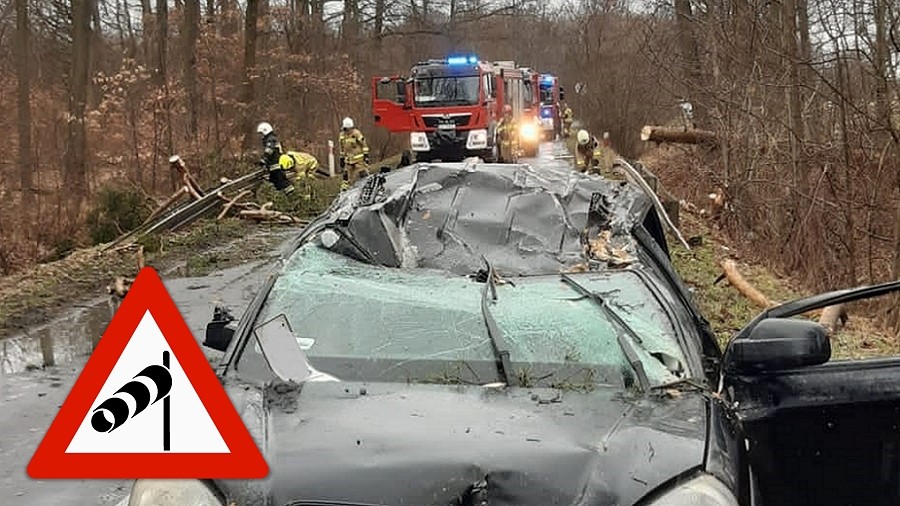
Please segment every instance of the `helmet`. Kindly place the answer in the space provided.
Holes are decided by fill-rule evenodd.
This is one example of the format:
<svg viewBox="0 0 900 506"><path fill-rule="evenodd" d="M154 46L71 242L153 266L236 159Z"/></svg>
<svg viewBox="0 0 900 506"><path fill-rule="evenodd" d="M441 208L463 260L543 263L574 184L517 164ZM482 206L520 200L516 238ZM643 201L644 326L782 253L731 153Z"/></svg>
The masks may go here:
<svg viewBox="0 0 900 506"><path fill-rule="evenodd" d="M508 104L503 106L503 113L506 114L510 114L512 113L512 109L511 105Z"/></svg>
<svg viewBox="0 0 900 506"><path fill-rule="evenodd" d="M288 170L292 169L295 164L294 158L287 154L282 154L279 158L278 162L281 169Z"/></svg>
<svg viewBox="0 0 900 506"><path fill-rule="evenodd" d="M353 119L349 117L345 117L342 122L342 129L350 129L354 128L354 123Z"/></svg>
<svg viewBox="0 0 900 506"><path fill-rule="evenodd" d="M590 140L590 136L588 132L587 131L582 129L577 132L577 141L579 145L584 145L588 144Z"/></svg>
<svg viewBox="0 0 900 506"><path fill-rule="evenodd" d="M261 122L257 127L257 131L260 135L264 136L268 135L273 132L272 126L267 122Z"/></svg>

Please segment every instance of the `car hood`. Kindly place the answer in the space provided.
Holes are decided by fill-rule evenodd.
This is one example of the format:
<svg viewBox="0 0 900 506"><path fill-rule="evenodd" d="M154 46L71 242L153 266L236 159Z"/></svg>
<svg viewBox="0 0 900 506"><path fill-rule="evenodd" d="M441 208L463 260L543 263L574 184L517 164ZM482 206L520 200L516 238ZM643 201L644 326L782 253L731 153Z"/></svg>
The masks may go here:
<svg viewBox="0 0 900 506"><path fill-rule="evenodd" d="M246 482L222 482L226 495L242 504L314 504L455 505L478 504L485 500L492 505L549 505L632 504L668 480L702 464L707 423L706 401L702 396L688 393L675 396L633 396L609 387L587 392L520 388L496 390L475 386L329 382L269 386L258 399L265 409L247 409L247 402L240 403L244 416L255 436L263 443L271 473L266 480L250 485ZM247 420L247 412L260 413L265 420ZM244 387L238 397L248 398L249 391Z"/></svg>

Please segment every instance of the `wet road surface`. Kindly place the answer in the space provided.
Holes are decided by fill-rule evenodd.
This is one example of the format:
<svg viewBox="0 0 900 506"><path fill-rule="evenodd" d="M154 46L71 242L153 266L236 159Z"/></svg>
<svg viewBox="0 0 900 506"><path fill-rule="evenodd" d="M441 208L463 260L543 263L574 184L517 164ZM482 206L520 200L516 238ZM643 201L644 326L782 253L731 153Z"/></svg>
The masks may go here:
<svg viewBox="0 0 900 506"><path fill-rule="evenodd" d="M31 480L24 471L34 451L70 390L94 346L101 336L112 315L112 308L105 297L80 304L54 321L0 341L0 465L0 505L16 505L53 506L67 504L115 504L129 493L131 481L127 480ZM216 304L226 304L237 318L276 265L273 259L283 252L288 243L284 243L265 258L200 278L184 278L168 279L165 272L161 273L167 288L196 338L200 341ZM210 361L217 361L222 353L202 347ZM287 239L297 236L298 229L278 231Z"/></svg>

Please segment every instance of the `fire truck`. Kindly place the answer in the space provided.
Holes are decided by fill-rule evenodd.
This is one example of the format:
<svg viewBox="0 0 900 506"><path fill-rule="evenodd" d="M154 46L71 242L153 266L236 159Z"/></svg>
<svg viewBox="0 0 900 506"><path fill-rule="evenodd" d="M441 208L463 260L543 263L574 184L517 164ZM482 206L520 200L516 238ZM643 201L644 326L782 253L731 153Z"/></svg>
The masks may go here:
<svg viewBox="0 0 900 506"><path fill-rule="evenodd" d="M529 68L523 66L523 81L525 89L525 103L521 118L519 120L519 143L524 157L531 158L537 156L538 148L543 136L540 114L540 74Z"/></svg>
<svg viewBox="0 0 900 506"><path fill-rule="evenodd" d="M543 136L545 140L552 140L558 137L562 132L560 101L564 99L564 93L557 76L550 74L541 74L539 78L540 112L541 123L543 130Z"/></svg>
<svg viewBox="0 0 900 506"><path fill-rule="evenodd" d="M496 128L501 118L504 105L510 105L517 119L524 112L527 93L523 69L517 68L514 62L486 62L473 55L456 55L447 58L422 61L413 66L409 76L373 77L372 82L372 106L375 123L393 133L409 133L409 148L415 156L415 161L458 161L468 157L478 157L487 162L498 162L500 157Z"/></svg>

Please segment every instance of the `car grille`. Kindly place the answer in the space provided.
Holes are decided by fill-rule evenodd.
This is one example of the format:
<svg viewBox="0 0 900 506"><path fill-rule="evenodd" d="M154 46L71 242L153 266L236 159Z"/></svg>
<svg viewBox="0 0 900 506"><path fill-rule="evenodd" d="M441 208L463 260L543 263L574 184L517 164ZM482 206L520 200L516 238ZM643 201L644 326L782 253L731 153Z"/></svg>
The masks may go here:
<svg viewBox="0 0 900 506"><path fill-rule="evenodd" d="M426 127L431 128L438 128L440 124L453 125L457 127L467 126L471 118L471 114L463 114L465 115L452 116L446 118L442 116L423 116L423 120Z"/></svg>

